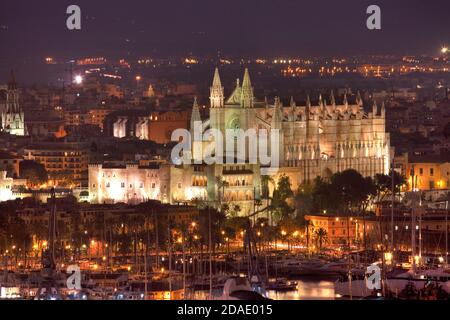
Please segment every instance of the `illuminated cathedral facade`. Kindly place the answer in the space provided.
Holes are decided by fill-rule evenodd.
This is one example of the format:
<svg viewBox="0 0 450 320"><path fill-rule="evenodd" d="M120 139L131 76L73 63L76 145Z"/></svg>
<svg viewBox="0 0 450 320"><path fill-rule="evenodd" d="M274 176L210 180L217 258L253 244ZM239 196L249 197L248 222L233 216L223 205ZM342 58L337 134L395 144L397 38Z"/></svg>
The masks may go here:
<svg viewBox="0 0 450 320"><path fill-rule="evenodd" d="M278 129L280 133L279 145L269 152L279 152L279 168L272 178L276 182L281 175L289 176L294 192L300 186L313 181L316 177L329 178L332 174L349 169L355 169L365 176L373 176L378 173L388 173L390 166L390 138L385 129L385 108L384 104L379 107L374 103L370 111L366 112L363 107L363 101L359 93L350 102L347 93L337 99L332 91L327 97L320 95L313 105L309 95L302 105L297 104L292 97L288 105L284 105L277 96L271 104L266 100L256 100L248 71L246 68L242 82L238 79L230 96L225 96L218 69L216 68L210 90L210 119L201 119L197 104L194 103L191 119L191 131L194 121L202 121L205 129L212 128L220 130L224 136L227 129L235 130L240 129L244 130L253 129L257 132L262 129ZM244 214L254 211L256 200L262 200L262 166L243 161L239 164L217 164L204 167L204 178L209 201L219 201L238 205ZM246 141L247 146L256 141ZM273 184L269 184L269 188L273 190Z"/></svg>
<svg viewBox="0 0 450 320"><path fill-rule="evenodd" d="M246 68L242 82L238 80L230 95L226 98L218 70L216 68L210 90L210 113L208 119L201 119L197 100L193 105L190 124L193 133L195 123L202 123L202 130L216 129L226 135L225 130L241 130L253 129L257 132L263 130L279 129L280 135L277 146L269 151L278 153L279 163L276 171L271 177L275 182L269 184L270 193L280 176L285 175L290 178L292 190L297 190L300 186L311 182L317 177L329 178L332 174L348 169L355 169L365 176L373 176L378 173L388 173L390 165L390 136L385 130L385 107L374 104L369 113L363 109L363 102L358 92L351 102L346 94L336 99L332 91L326 98L320 94L314 104L308 96L302 105L297 104L291 97L289 105L283 105L280 99L276 97L272 103L255 98L248 70ZM152 198L174 203L197 200L219 207L226 204L239 214L248 214L265 205L262 187L263 181L263 165L243 159L236 159L236 163L224 163L208 164L202 163L202 153L198 154L196 143L202 144L203 149L209 142L192 142L191 156L197 163L179 165L153 172L146 172L150 169L134 167L135 173L115 182L115 170L90 166L90 194L95 203L114 198L114 193L120 193L119 200ZM245 140L247 146L256 142ZM118 184L113 189L113 183Z"/></svg>

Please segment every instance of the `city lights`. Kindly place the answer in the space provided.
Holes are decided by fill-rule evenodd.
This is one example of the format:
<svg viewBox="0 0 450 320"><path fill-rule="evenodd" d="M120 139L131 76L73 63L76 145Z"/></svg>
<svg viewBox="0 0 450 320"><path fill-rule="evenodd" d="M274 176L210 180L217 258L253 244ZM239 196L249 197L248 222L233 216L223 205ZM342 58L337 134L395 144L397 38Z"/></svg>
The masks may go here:
<svg viewBox="0 0 450 320"><path fill-rule="evenodd" d="M74 79L75 84L80 85L83 83L83 77L80 75L76 75Z"/></svg>

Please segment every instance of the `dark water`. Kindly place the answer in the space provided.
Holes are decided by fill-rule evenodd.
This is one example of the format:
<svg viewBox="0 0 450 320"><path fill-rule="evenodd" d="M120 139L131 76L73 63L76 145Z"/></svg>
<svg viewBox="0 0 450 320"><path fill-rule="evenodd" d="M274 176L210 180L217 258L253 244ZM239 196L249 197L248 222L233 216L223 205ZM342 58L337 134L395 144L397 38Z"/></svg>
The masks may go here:
<svg viewBox="0 0 450 320"><path fill-rule="evenodd" d="M269 298L275 300L335 300L334 287L334 280L304 279L301 280L293 279L292 280L297 282L297 289L292 291L279 292L270 290L267 291ZM208 295L208 291L198 291L193 294L193 299L200 300L207 299ZM220 296L221 293L215 290L213 293L214 296Z"/></svg>
<svg viewBox="0 0 450 320"><path fill-rule="evenodd" d="M334 300L334 282L329 280L294 280L298 282L296 291L279 292L273 291L268 291L269 298L276 300Z"/></svg>

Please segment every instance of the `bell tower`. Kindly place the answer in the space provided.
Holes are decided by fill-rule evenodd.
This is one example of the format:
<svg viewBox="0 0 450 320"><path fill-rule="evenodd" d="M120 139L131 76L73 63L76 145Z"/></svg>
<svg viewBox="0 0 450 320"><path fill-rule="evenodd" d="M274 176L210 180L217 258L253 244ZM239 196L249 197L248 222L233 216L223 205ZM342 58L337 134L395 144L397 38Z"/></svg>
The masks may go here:
<svg viewBox="0 0 450 320"><path fill-rule="evenodd" d="M210 88L210 104L211 108L223 108L224 106L224 89L222 86L219 73L217 66L215 69L212 86Z"/></svg>

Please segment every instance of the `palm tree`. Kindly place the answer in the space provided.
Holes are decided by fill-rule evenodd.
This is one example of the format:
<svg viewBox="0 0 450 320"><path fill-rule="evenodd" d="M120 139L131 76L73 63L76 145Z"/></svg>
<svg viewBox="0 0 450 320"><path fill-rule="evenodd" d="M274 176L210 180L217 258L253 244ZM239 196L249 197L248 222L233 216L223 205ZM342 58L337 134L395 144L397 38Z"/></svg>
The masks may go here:
<svg viewBox="0 0 450 320"><path fill-rule="evenodd" d="M223 200L224 200L224 193L225 187L228 187L229 185L229 183L228 182L224 180L222 176L217 176L215 177L216 181L216 184L218 188L219 192L219 198L218 196L219 202L219 206L221 205ZM222 190L222 195L220 192L221 188Z"/></svg>
<svg viewBox="0 0 450 320"><path fill-rule="evenodd" d="M328 242L328 235L327 231L323 228L320 228L315 231L315 236L320 252L322 249L322 247L324 243Z"/></svg>
<svg viewBox="0 0 450 320"><path fill-rule="evenodd" d="M310 231L310 227L314 226L310 220L305 220L304 223L305 228L306 232L306 247L309 254L310 250L309 252L310 247L310 238L311 236Z"/></svg>
<svg viewBox="0 0 450 320"><path fill-rule="evenodd" d="M236 217L238 216L240 211L241 211L241 207L239 205L235 204L235 206L234 204L231 211L231 215L232 217Z"/></svg>
<svg viewBox="0 0 450 320"><path fill-rule="evenodd" d="M269 183L271 183L273 187L274 185L274 180L271 176L267 175L265 175L261 176L262 193L262 197L265 199L269 199L270 198L269 191Z"/></svg>

